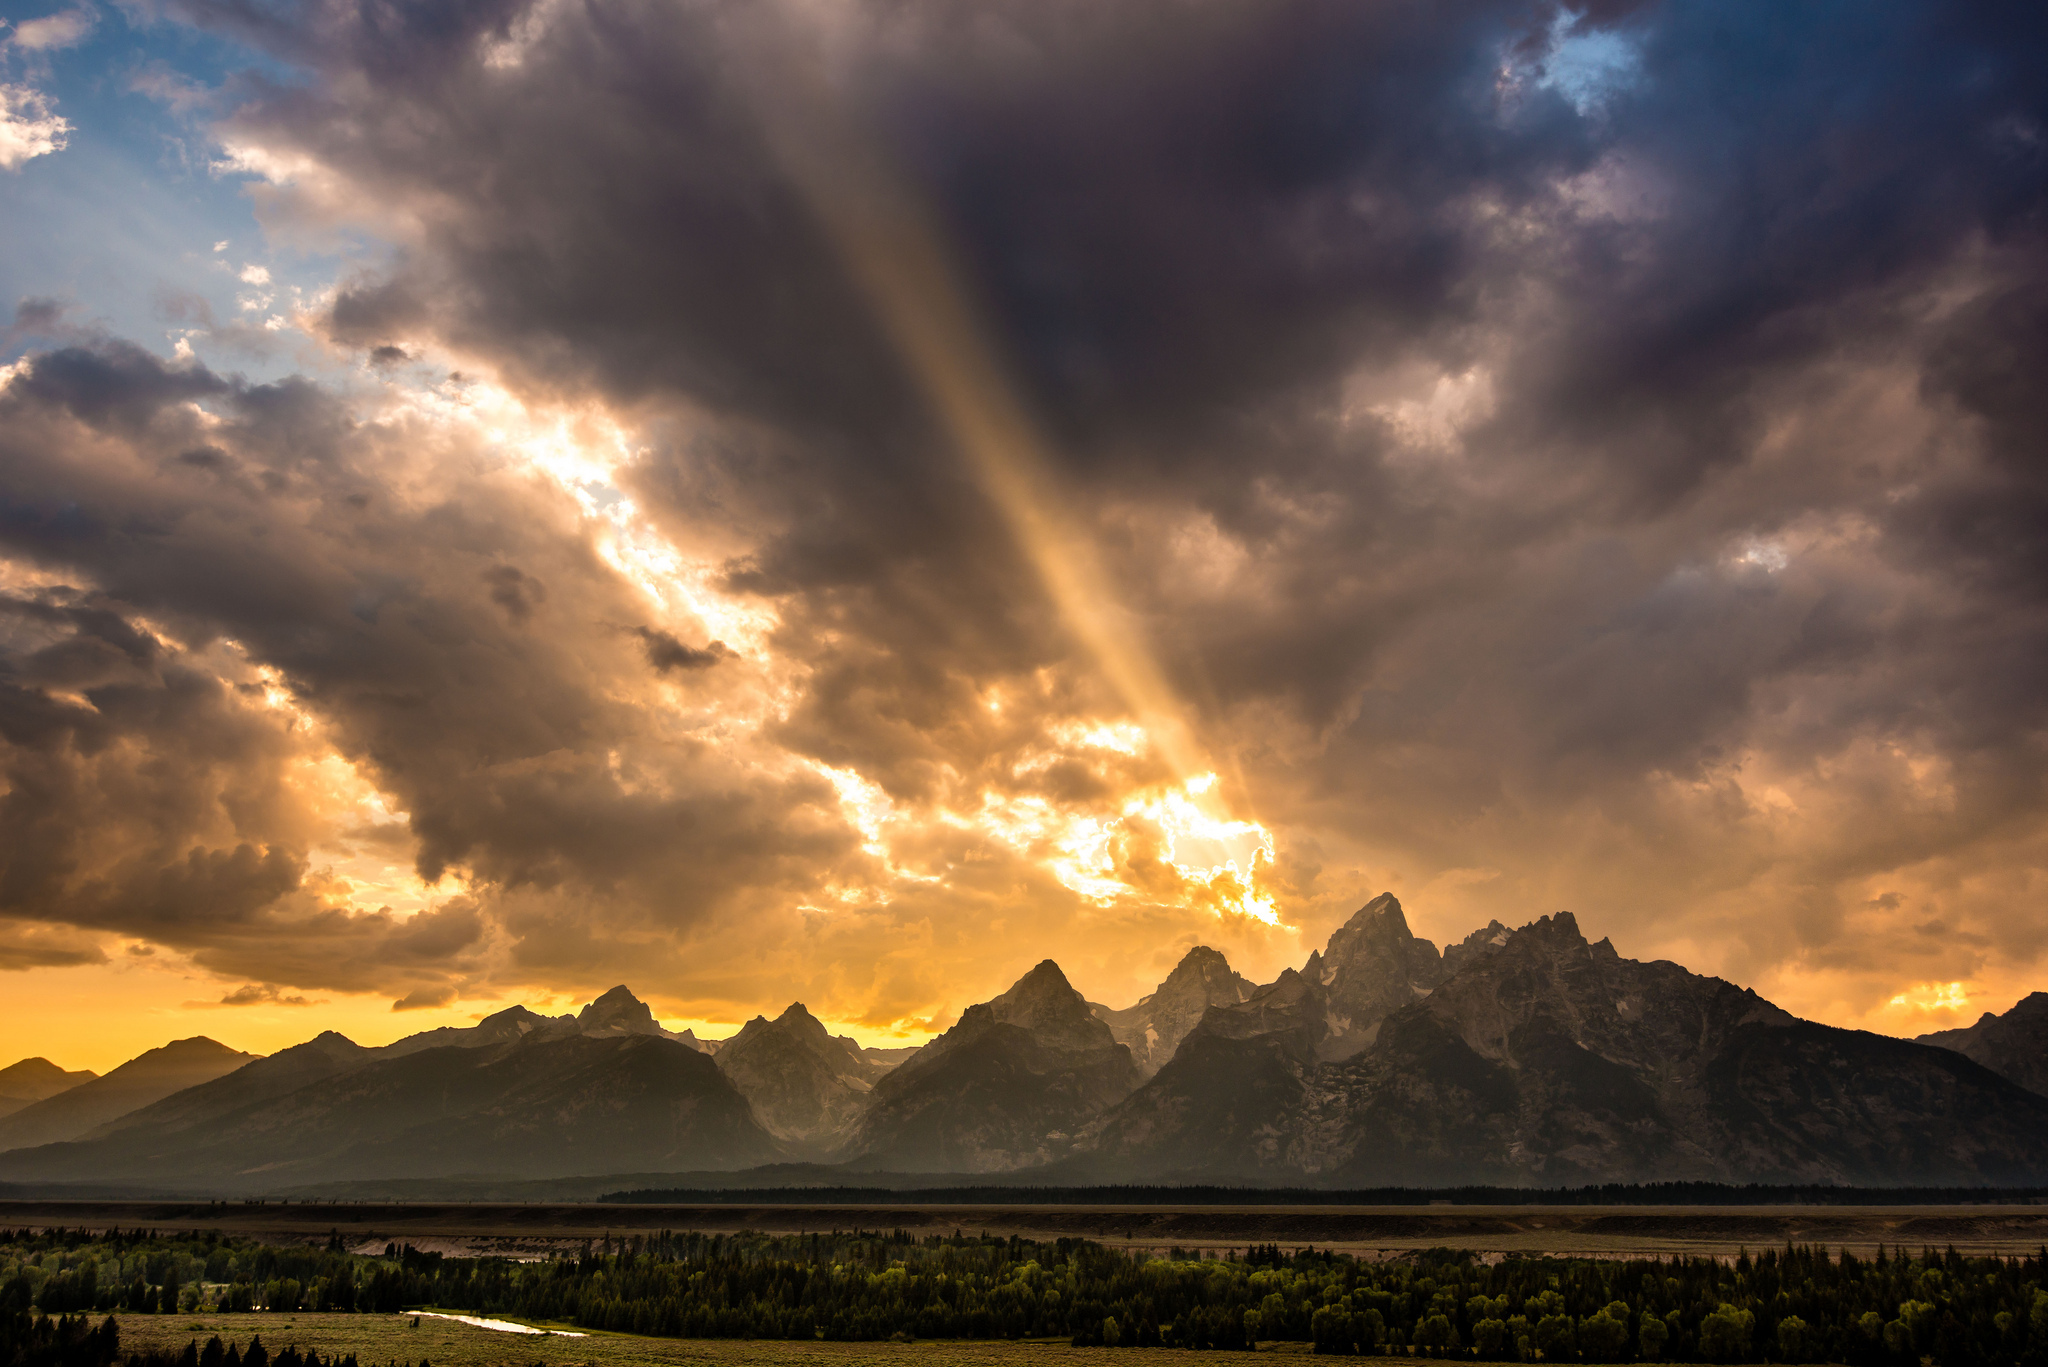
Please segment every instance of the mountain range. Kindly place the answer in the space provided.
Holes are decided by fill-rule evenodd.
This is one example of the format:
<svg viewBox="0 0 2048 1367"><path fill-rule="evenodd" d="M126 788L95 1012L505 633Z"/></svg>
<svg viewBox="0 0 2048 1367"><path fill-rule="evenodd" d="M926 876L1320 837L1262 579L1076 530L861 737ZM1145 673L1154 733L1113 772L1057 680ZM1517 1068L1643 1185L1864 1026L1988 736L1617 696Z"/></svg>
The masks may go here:
<svg viewBox="0 0 2048 1367"><path fill-rule="evenodd" d="M2048 993L1966 1028L1905 1040L1805 1022L1749 991L1668 962L1630 961L1561 912L1512 930L1496 921L1442 950L1411 932L1399 901L1385 894L1359 910L1301 965L1254 985L1210 947L1191 948L1156 990L1124 1010L1088 1003L1049 959L918 1050L876 1050L832 1033L799 1002L718 1042L666 1030L624 985L570 1015L545 1016L521 1007L369 1049L331 1031L262 1059L198 1038L155 1049L97 1079L30 1059L0 1072L0 1160L0 1181L247 1194L349 1183L734 1171L772 1164L831 1164L848 1173L997 1174L1012 1182L1182 1181L1333 1186L1700 1180L1890 1185L2043 1183L2048 1172Z"/></svg>

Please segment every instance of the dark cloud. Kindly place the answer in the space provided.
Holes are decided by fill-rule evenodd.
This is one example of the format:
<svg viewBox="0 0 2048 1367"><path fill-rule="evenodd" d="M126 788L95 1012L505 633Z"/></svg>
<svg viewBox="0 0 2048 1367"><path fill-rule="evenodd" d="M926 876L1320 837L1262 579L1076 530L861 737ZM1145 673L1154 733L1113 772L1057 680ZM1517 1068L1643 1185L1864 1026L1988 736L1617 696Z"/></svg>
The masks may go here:
<svg viewBox="0 0 2048 1367"><path fill-rule="evenodd" d="M406 846L428 880L455 866L478 887L605 888L628 923L659 905L664 932L680 932L747 888L831 863L849 842L829 812L810 813L829 791L816 779L765 776L685 735L649 744L649 719L611 681L643 668L609 622L636 613L625 586L561 520L563 508L522 478L422 487L418 459L447 433L363 424L306 382L253 387L114 344L37 356L0 397L8 503L0 543L19 563L91 581L91 591L53 584L0 597L0 736L5 736L7 849L0 859L0 915L138 936L188 951L207 968L279 984L352 988L411 977L436 990L478 962L491 936L486 912L465 897L409 918L349 906L309 861L339 815L346 848L382 852L391 840L310 801L289 775L330 745L411 814Z"/></svg>
<svg viewBox="0 0 2048 1367"><path fill-rule="evenodd" d="M634 629L634 633L642 640L649 663L659 672L706 670L735 653L721 641L712 641L702 648L688 646L668 632L642 626Z"/></svg>
<svg viewBox="0 0 2048 1367"><path fill-rule="evenodd" d="M443 986L417 989L392 1003L392 1011L397 1012L434 1008L448 1005L456 999L457 992L454 986Z"/></svg>
<svg viewBox="0 0 2048 1367"><path fill-rule="evenodd" d="M226 1007L259 1006L279 1006L302 1007L320 1004L303 995L287 993L274 984L245 984L226 993L215 1003L194 1003L190 1005L212 1005Z"/></svg>
<svg viewBox="0 0 2048 1367"><path fill-rule="evenodd" d="M96 946L75 942L65 943L65 937L30 931L25 933L18 931L0 934L0 971L22 972L36 969L72 967L103 963L106 956Z"/></svg>

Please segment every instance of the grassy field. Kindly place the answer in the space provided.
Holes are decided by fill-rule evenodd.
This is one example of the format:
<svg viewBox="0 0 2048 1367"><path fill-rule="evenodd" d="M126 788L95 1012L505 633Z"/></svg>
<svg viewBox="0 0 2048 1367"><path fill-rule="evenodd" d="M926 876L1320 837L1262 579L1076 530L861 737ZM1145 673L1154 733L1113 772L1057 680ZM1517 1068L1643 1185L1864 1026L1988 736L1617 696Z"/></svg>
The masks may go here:
<svg viewBox="0 0 2048 1367"><path fill-rule="evenodd" d="M158 1347L180 1349L193 1338L203 1343L215 1334L242 1347L256 1334L273 1353L289 1345L323 1355L355 1354L364 1367L427 1361L434 1367L681 1367L686 1364L758 1364L762 1367L1104 1367L1105 1358L1157 1360L1172 1367L1216 1367L1245 1361L1243 1353L1077 1348L1063 1342L918 1341L907 1343L863 1343L669 1339L594 1332L583 1338L526 1336L422 1317L415 1328L412 1315L284 1314L118 1316L123 1352ZM1266 1350L1276 1355L1307 1354L1310 1344L1270 1344Z"/></svg>

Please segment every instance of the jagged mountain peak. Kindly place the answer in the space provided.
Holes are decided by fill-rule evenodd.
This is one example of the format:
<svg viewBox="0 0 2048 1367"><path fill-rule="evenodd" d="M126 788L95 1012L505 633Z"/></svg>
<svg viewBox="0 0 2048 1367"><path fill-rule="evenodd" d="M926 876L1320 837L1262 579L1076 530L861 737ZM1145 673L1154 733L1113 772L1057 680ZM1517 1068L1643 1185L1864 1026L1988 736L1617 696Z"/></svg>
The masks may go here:
<svg viewBox="0 0 2048 1367"><path fill-rule="evenodd" d="M1796 1018L1749 990L1661 961L1648 963L1622 958L1608 939L1589 943L1570 911L1538 918L1513 932L1497 950L1456 973L1420 1009L1445 1022L1458 1021L1457 1031L1482 1057L1511 1060L1533 1046L1528 1041L1565 1041L1611 1060L1630 1059L1631 1066L1652 1067L1651 1061L1692 1055L1744 1025L1792 1026Z"/></svg>
<svg viewBox="0 0 2048 1367"><path fill-rule="evenodd" d="M1427 995L1446 975L1442 957L1433 942L1413 935L1398 897L1384 892L1367 903L1332 934L1324 950L1311 956L1302 973L1325 991L1325 1038L1317 1045L1319 1056L1337 1060L1356 1053L1369 1045L1385 1015Z"/></svg>
<svg viewBox="0 0 2048 1367"><path fill-rule="evenodd" d="M765 1034L772 1034L798 1041L809 1047L829 1050L835 1054L845 1052L844 1047L802 1003L794 1002L772 1020L764 1014L758 1014L745 1023L737 1034L722 1043L720 1053L728 1051Z"/></svg>
<svg viewBox="0 0 2048 1367"><path fill-rule="evenodd" d="M871 1163L887 1153L891 1162L923 1163L936 1171L991 1171L1046 1162L1062 1153L1082 1124L1131 1092L1141 1079L1132 1054L1071 984L1053 960L1037 964L999 997L969 1007L954 1026L879 1080L848 1151Z"/></svg>
<svg viewBox="0 0 2048 1367"><path fill-rule="evenodd" d="M1463 941L1446 947L1443 953L1443 960L1447 976L1460 970L1468 964L1480 961L1500 949L1514 932L1497 919L1493 919L1485 926L1471 932Z"/></svg>
<svg viewBox="0 0 2048 1367"><path fill-rule="evenodd" d="M1225 956L1211 947L1198 945L1188 950L1161 984L1132 1007L1119 1011L1096 1009L1096 1014L1108 1024L1116 1039L1130 1048L1142 1074L1150 1076L1171 1057L1181 1042L1212 1006L1241 1002L1257 990L1254 984L1232 970Z"/></svg>
<svg viewBox="0 0 2048 1367"><path fill-rule="evenodd" d="M1209 946L1197 944L1184 953L1161 987L1189 977L1205 979L1232 972L1227 957L1221 952Z"/></svg>
<svg viewBox="0 0 2048 1367"><path fill-rule="evenodd" d="M675 1032L667 1030L656 1021L649 1006L634 995L627 986L621 984L613 987L584 1007L573 1019L574 1032L587 1036L646 1035L682 1042L698 1052L710 1052L690 1031ZM536 1017L537 1022L546 1023L546 1017Z"/></svg>
<svg viewBox="0 0 2048 1367"><path fill-rule="evenodd" d="M1390 892L1383 892L1369 901L1351 916L1343 929L1383 928L1405 936L1413 935L1406 921L1404 909L1396 896Z"/></svg>
<svg viewBox="0 0 2048 1367"><path fill-rule="evenodd" d="M1440 959L1433 942L1414 936L1399 900L1391 893L1383 893L1359 909L1331 936L1322 955L1324 979L1330 981L1355 961L1394 959L1434 964Z"/></svg>
<svg viewBox="0 0 2048 1367"><path fill-rule="evenodd" d="M1056 962L1048 958L1023 975L1007 990L986 1004L997 1021L1033 1031L1070 1029L1082 1022L1099 1025L1085 999L1072 986Z"/></svg>
<svg viewBox="0 0 2048 1367"><path fill-rule="evenodd" d="M856 1044L835 1036L799 1002L790 1004L775 1020L757 1014L713 1055L717 1066L749 1100L758 1118L777 1138L808 1147L811 1153L830 1150L856 1118L872 1082L885 1071L864 1057Z"/></svg>
<svg viewBox="0 0 2048 1367"><path fill-rule="evenodd" d="M634 995L626 985L620 984L610 989L583 1007L577 1014L577 1024L583 1033L590 1034L609 1029L624 1033L652 1034L660 1032L649 1007Z"/></svg>

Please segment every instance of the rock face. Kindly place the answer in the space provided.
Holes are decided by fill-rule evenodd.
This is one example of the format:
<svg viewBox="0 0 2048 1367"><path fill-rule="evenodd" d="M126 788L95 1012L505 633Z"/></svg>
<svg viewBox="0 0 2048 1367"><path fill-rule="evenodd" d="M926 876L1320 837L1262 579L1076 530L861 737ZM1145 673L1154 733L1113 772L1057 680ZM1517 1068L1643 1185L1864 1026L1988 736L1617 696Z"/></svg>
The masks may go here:
<svg viewBox="0 0 2048 1367"><path fill-rule="evenodd" d="M2048 1102L1950 1050L1803 1022L1749 992L1670 964L1623 960L1606 941L1589 945L1568 913L1542 919L1471 955L1427 997L1385 1015L1366 1049L1331 1060L1329 987L1307 974L1288 975L1240 1005L1213 1008L1154 1079L1090 1129L1085 1164L1099 1175L1236 1176L1350 1185L1487 1181L1536 1184L1683 1179L1860 1183L2040 1181L2048 1172Z"/></svg>
<svg viewBox="0 0 2048 1367"><path fill-rule="evenodd" d="M203 1036L178 1041L144 1053L100 1077L59 1092L0 1120L0 1151L74 1139L110 1121L177 1092L224 1075L254 1060L258 1056L239 1052Z"/></svg>
<svg viewBox="0 0 2048 1367"><path fill-rule="evenodd" d="M772 1135L806 1152L822 1155L841 1145L864 1107L875 1081L889 1070L869 1061L854 1041L834 1036L800 1003L794 1003L773 1021L757 1016L715 1054L716 1066L752 1104L756 1116Z"/></svg>
<svg viewBox="0 0 2048 1367"><path fill-rule="evenodd" d="M1920 1036L1918 1042L1959 1052L2034 1093L2048 1096L2048 993L2035 992L2002 1015L1986 1013L1973 1026Z"/></svg>
<svg viewBox="0 0 2048 1367"><path fill-rule="evenodd" d="M1412 935L1399 901L1390 892L1373 899L1332 935L1325 949L1312 955L1301 973L1322 991L1326 1023L1316 1051L1323 1060L1343 1059L1371 1045L1383 1018L1428 994L1445 978L1445 965L1434 944Z"/></svg>
<svg viewBox="0 0 2048 1367"><path fill-rule="evenodd" d="M1486 926L1474 931L1458 944L1447 946L1443 952L1443 967L1445 978L1455 973L1467 965L1491 954L1503 946L1513 932L1496 919Z"/></svg>
<svg viewBox="0 0 2048 1367"><path fill-rule="evenodd" d="M1169 1062L1144 1086L1085 1130L1076 1163L1106 1178L1229 1173L1236 1177L1254 1177L1286 1169L1292 1147L1291 1128L1307 1101L1317 1046L1326 1033L1326 1007L1321 985L1292 968L1242 1002L1213 1006L1186 1036Z"/></svg>
<svg viewBox="0 0 2048 1367"><path fill-rule="evenodd" d="M1719 1124L1706 1089L1708 1074L1745 1028L1782 1029L1797 1023L1788 1013L1719 979L1698 977L1672 964L1623 961L1608 942L1588 944L1567 912L1522 927L1491 953L1473 958L1426 1000L1387 1018L1374 1049L1318 1077L1302 1133L1301 1162L1334 1171L1401 1173L1387 1180L1443 1180L1434 1174L1486 1172L1496 1180L1583 1180L1594 1176L1715 1176L1705 1130Z"/></svg>
<svg viewBox="0 0 2048 1367"><path fill-rule="evenodd" d="M272 1190L300 1183L371 1178L428 1178L472 1174L530 1178L623 1172L740 1167L776 1159L783 1152L710 1058L676 1041L639 1034L530 1038L491 1047L445 1047L378 1059L234 1110L191 1121L198 1108L156 1124L133 1124L87 1141L0 1154L0 1173L13 1180L145 1181L155 1185L228 1185L236 1189Z"/></svg>
<svg viewBox="0 0 2048 1367"><path fill-rule="evenodd" d="M1051 960L1045 960L994 1000L970 1007L955 1026L878 1081L848 1149L865 1167L938 1172L992 1172L1044 1163L1066 1154L1079 1128L1133 1091L1140 1079L1129 1049L1118 1041Z"/></svg>
<svg viewBox="0 0 2048 1367"><path fill-rule="evenodd" d="M13 1114L33 1104L94 1079L99 1075L88 1070L66 1071L41 1056L22 1060L0 1070L0 1118Z"/></svg>
<svg viewBox="0 0 2048 1367"><path fill-rule="evenodd" d="M1093 1009L1109 1026L1117 1041L1129 1047L1143 1077L1156 1073L1211 1006L1241 1003L1256 990L1253 983L1234 972L1223 954L1205 946L1195 946L1154 991L1126 1010Z"/></svg>

